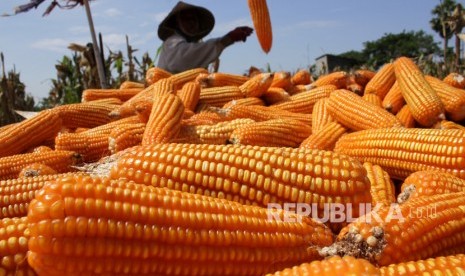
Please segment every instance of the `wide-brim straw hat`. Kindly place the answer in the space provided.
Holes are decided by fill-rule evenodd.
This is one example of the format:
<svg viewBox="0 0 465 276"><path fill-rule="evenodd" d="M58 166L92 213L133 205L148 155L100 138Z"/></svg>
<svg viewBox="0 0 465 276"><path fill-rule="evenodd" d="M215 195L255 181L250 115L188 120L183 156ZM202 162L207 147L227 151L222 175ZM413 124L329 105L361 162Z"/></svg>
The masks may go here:
<svg viewBox="0 0 465 276"><path fill-rule="evenodd" d="M179 12L187 10L194 10L197 12L199 20L199 33L195 35L190 37L193 40L198 40L204 37L209 34L212 30L215 23L215 19L212 13L208 9L183 2L184 1L179 1L162 22L158 25L158 35L161 40L164 41L175 32L177 23L176 22L176 16Z"/></svg>

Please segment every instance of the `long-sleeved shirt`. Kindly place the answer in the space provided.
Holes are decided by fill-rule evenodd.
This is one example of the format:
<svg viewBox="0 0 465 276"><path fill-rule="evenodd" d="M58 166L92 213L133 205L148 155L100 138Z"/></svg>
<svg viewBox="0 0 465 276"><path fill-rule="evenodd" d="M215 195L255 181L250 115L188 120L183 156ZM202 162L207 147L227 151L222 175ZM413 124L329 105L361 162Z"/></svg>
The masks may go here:
<svg viewBox="0 0 465 276"><path fill-rule="evenodd" d="M172 73L178 73L189 69L198 68L207 68L209 64L217 59L228 44L223 42L221 38L214 38L201 42L188 42L185 38L178 34L174 34L168 38L163 42L162 49L160 53L157 66Z"/></svg>

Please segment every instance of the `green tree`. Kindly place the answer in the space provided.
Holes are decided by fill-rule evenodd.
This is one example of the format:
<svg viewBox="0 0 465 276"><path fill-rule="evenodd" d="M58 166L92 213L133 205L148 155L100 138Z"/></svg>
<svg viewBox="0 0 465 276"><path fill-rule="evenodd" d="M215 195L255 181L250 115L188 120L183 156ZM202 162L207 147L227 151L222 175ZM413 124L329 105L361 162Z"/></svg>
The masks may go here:
<svg viewBox="0 0 465 276"><path fill-rule="evenodd" d="M449 24L447 24L447 20L451 15L457 4L454 0L440 0L440 2L430 13L434 16L430 21L431 28L438 33L441 38L443 38L443 53L444 59L446 62L448 55L448 43L449 39L451 39L454 34Z"/></svg>
<svg viewBox="0 0 465 276"><path fill-rule="evenodd" d="M374 67L378 67L400 56L419 57L430 55L439 54L439 48L432 36L427 34L423 31L412 31L406 32L405 29L402 33L396 34L392 34L390 33L386 34L378 40L365 42L362 53L366 60L366 64Z"/></svg>

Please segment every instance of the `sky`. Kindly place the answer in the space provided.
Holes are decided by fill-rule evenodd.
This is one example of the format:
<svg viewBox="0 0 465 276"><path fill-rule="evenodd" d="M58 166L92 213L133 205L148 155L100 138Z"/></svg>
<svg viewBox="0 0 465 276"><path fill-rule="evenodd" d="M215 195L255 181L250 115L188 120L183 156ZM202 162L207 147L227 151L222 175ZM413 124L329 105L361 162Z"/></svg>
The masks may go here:
<svg viewBox="0 0 465 276"><path fill-rule="evenodd" d="M389 33L396 34L405 31L422 31L433 36L436 42L441 42L440 37L430 28L431 10L441 2L437 0L391 0L387 1L373 0L267 0L273 31L273 42L271 51L267 54L262 51L255 35L250 36L246 42L239 42L225 49L220 58L219 72L243 74L252 66L260 68L269 68L273 71L294 71L311 66L319 56L326 54L340 54L352 50L361 51L366 41L374 41ZM55 66L66 55L71 57L73 52L66 47L72 43L84 45L92 41L84 7L80 6L70 9L54 9L50 15L43 17L43 13L51 1L46 0L41 6L28 12L6 17L0 17L0 49L5 59L5 71L16 70L20 75L20 79L26 86L26 92L33 97L37 103L42 98L47 97L52 86L51 80L56 78ZM126 35L131 46L139 50L133 54L139 58L146 52L153 58L162 42L157 36L158 25L178 1L172 0L94 0L90 4L95 31L102 34L105 54L110 50L114 52L121 50L126 57ZM246 0L191 0L186 2L208 8L215 16L216 23L213 30L205 39L222 36L237 26L253 26ZM0 14L12 14L16 6L30 2L28 0L0 0Z"/></svg>

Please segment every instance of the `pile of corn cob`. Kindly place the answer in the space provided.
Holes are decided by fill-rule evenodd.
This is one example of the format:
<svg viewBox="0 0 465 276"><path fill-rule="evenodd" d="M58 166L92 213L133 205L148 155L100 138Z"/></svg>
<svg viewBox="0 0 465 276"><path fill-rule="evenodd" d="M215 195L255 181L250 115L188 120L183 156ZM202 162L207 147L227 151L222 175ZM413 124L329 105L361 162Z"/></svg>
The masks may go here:
<svg viewBox="0 0 465 276"><path fill-rule="evenodd" d="M145 83L126 82L117 89L89 89L84 91L81 102L42 111L32 118L0 128L0 258L0 275L41 275L143 274L160 275L274 275L364 273L370 275L418 274L435 271L456 274L465 273L465 130L465 82L463 76L452 74L442 80L424 74L411 59L402 56L375 72L361 69L354 72L336 71L314 80L308 71L286 72L257 72L246 76L195 69L173 75L154 66L147 73ZM327 204L352 205L341 214L354 217L353 221L321 221ZM310 215L292 210L270 209L287 204L305 204L315 207ZM357 207L372 203L376 208L367 213ZM435 211L426 217L414 212L422 209ZM403 219L392 219L393 205L398 213Z"/></svg>

